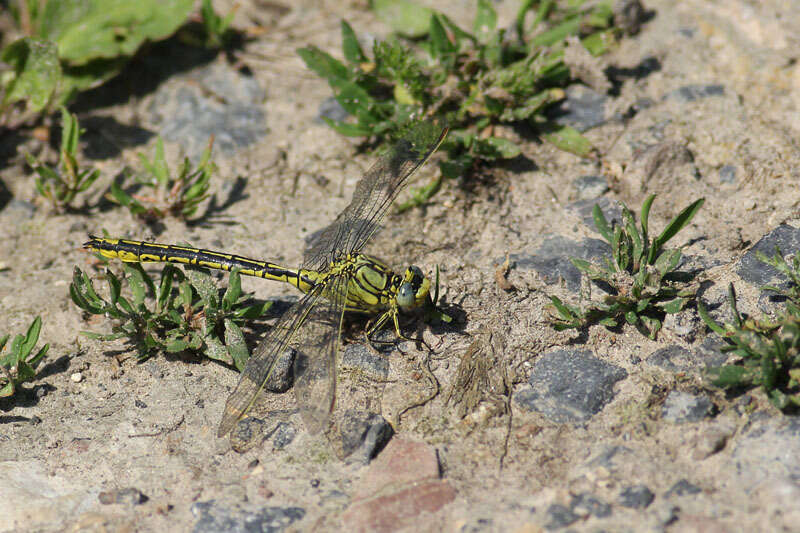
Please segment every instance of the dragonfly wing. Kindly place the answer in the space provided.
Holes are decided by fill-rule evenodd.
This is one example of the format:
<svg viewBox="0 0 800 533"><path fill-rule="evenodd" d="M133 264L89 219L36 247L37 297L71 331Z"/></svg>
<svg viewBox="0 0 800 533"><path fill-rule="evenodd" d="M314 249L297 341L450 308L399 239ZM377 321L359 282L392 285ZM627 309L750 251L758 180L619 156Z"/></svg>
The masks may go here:
<svg viewBox="0 0 800 533"><path fill-rule="evenodd" d="M318 286L307 294L283 314L249 358L241 375L238 384L227 400L221 423L218 430L218 437L222 437L230 431L239 419L243 417L252 405L272 372L280 354L289 347L293 338L314 311L317 304L322 302L322 286Z"/></svg>
<svg viewBox="0 0 800 533"><path fill-rule="evenodd" d="M441 144L447 132L447 128L443 128L431 122L423 121L412 126L398 142L374 163L357 184L351 202L333 223L320 232L313 240L305 252L304 267L319 270L336 258L334 254L343 254L359 251L376 230L387 210L412 175L425 163Z"/></svg>
<svg viewBox="0 0 800 533"><path fill-rule="evenodd" d="M336 354L338 349L348 280L347 275L331 276L325 284L325 299L316 304L298 333L296 341L296 352L294 366L294 390L303 421L310 433L315 434L326 429L334 403L336 391Z"/></svg>

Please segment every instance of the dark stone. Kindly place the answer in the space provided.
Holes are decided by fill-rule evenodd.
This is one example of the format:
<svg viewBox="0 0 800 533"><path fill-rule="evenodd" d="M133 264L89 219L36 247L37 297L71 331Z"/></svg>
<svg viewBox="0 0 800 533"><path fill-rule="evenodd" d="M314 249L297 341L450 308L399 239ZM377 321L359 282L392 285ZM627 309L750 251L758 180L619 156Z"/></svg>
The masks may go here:
<svg viewBox="0 0 800 533"><path fill-rule="evenodd" d="M29 202L15 198L10 201L7 206L8 213L13 215L13 220L25 220L33 218L36 211L36 206Z"/></svg>
<svg viewBox="0 0 800 533"><path fill-rule="evenodd" d="M702 489L691 483L685 479L681 479L670 488L665 494L665 498L669 498L676 496L692 495L701 493Z"/></svg>
<svg viewBox="0 0 800 533"><path fill-rule="evenodd" d="M633 485L625 488L621 493L618 500L619 504L624 507L639 509L648 507L653 501L655 496L646 485Z"/></svg>
<svg viewBox="0 0 800 533"><path fill-rule="evenodd" d="M714 404L705 396L694 395L684 392L672 390L668 395L662 407L662 418L674 423L682 423L695 422L711 415L714 409Z"/></svg>
<svg viewBox="0 0 800 533"><path fill-rule="evenodd" d="M581 220L585 226L596 230L593 215L594 206L597 204L610 226L614 222L621 223L622 217L622 204L617 201L605 197L601 197L594 200L580 200L572 203L567 206L567 210L576 214Z"/></svg>
<svg viewBox="0 0 800 533"><path fill-rule="evenodd" d="M135 399L134 403L135 407L142 409L146 409L148 407L146 403L141 400L137 399Z"/></svg>
<svg viewBox="0 0 800 533"><path fill-rule="evenodd" d="M663 327L665 331L669 331L678 336L688 343L694 342L697 336L701 331L704 325L694 309L685 308L677 313L667 314L663 322Z"/></svg>
<svg viewBox="0 0 800 533"><path fill-rule="evenodd" d="M552 504L547 510L548 521L545 525L545 529L550 530L556 530L567 526L573 523L579 519L579 516L575 514L566 506L559 504Z"/></svg>
<svg viewBox="0 0 800 533"><path fill-rule="evenodd" d="M687 102L691 102L700 99L712 96L719 96L724 95L725 91L724 86L719 84L711 84L707 85L699 84L690 84L682 87L668 94L667 97L675 98Z"/></svg>
<svg viewBox="0 0 800 533"><path fill-rule="evenodd" d="M618 27L624 32L629 35L633 35L639 32L641 25L646 19L646 12L642 4L639 0L619 0L613 3L613 14L614 26Z"/></svg>
<svg viewBox="0 0 800 533"><path fill-rule="evenodd" d="M722 353L721 348L727 344L721 339L715 335L708 335L696 348L696 354L699 359L700 364L706 367L715 367L724 365L728 358L728 354Z"/></svg>
<svg viewBox="0 0 800 533"><path fill-rule="evenodd" d="M671 345L666 347L659 349L654 352L647 358L647 362L650 364L672 372L676 372L685 370L691 367L692 356L690 351L678 345Z"/></svg>
<svg viewBox="0 0 800 533"><path fill-rule="evenodd" d="M279 393L284 393L292 386L294 377L293 372L293 365L296 353L292 348L286 348L277 358L270 374L264 384L264 389L270 392Z"/></svg>
<svg viewBox="0 0 800 533"><path fill-rule="evenodd" d="M494 522L491 518L479 517L481 518L474 519L459 528L459 533L479 533L496 530L493 528Z"/></svg>
<svg viewBox="0 0 800 533"><path fill-rule="evenodd" d="M620 465L629 463L632 459L633 451L629 448L617 445L608 446L600 453L589 461L589 466L596 467L600 466L612 472L618 470Z"/></svg>
<svg viewBox="0 0 800 533"><path fill-rule="evenodd" d="M800 248L800 229L785 224L781 224L762 238L743 255L737 267L737 273L742 279L756 286L771 285L776 285L788 279L771 266L762 262L755 256L759 251L768 257L774 256L776 245L784 256L793 253L797 253Z"/></svg>
<svg viewBox="0 0 800 533"><path fill-rule="evenodd" d="M370 350L365 344L349 344L343 350L341 362L341 366L354 368L362 371L373 378L384 379L388 376L390 366L387 358Z"/></svg>
<svg viewBox="0 0 800 533"><path fill-rule="evenodd" d="M580 288L581 273L570 261L570 257L575 257L589 261L598 263L611 252L610 246L603 241L596 239L585 239L579 242L559 236L548 236L536 251L530 254L513 254L509 257L516 264L516 268L523 270L535 270L546 283L551 284L558 283L560 279L564 279L569 290L576 291Z"/></svg>
<svg viewBox="0 0 800 533"><path fill-rule="evenodd" d="M341 105L335 97L329 97L320 104L317 117L317 120L321 122L323 117L335 121L343 121L350 115Z"/></svg>
<svg viewBox="0 0 800 533"><path fill-rule="evenodd" d="M190 509L192 513L198 520L193 530L194 533L280 533L296 522L302 519L306 513L305 509L298 507L283 507L273 506L245 509L224 507L216 504L214 500L193 503Z"/></svg>
<svg viewBox="0 0 800 533"><path fill-rule="evenodd" d="M121 489L109 491L103 491L98 494L98 498L101 504L107 505L112 504L139 505L148 501L148 497L134 487L130 487Z"/></svg>
<svg viewBox="0 0 800 533"><path fill-rule="evenodd" d="M549 108L546 114L559 125L572 127L582 132L601 125L607 121L605 106L607 99L606 95L597 92L590 88L580 84L573 84L566 88L566 98L558 104Z"/></svg>
<svg viewBox="0 0 800 533"><path fill-rule="evenodd" d="M536 363L528 382L529 385L513 397L520 406L529 410L540 412L555 422L564 423L579 423L587 420L600 411L614 396L613 387L616 382L627 377L627 373L624 369L601 360L588 351L560 349L544 354Z"/></svg>
<svg viewBox="0 0 800 533"><path fill-rule="evenodd" d="M168 141L179 143L193 160L199 157L208 145L210 135L214 135L214 149L231 155L239 149L253 144L267 132L265 115L261 106L265 96L255 79L229 67L215 63L192 73L188 78L165 84L157 91L149 108L153 121L160 125L161 135Z"/></svg>
<svg viewBox="0 0 800 533"><path fill-rule="evenodd" d="M748 415L752 423L743 430L734 447L731 458L731 464L735 465L737 482L742 486L755 488L766 483L772 485L778 479L800 480L800 463L797 459L800 455L800 419L796 416L788 416L772 419L767 413L758 421L759 412Z"/></svg>
<svg viewBox="0 0 800 533"><path fill-rule="evenodd" d="M273 434L272 444L275 450L282 450L293 441L297 434L297 430L294 425L288 422L279 422Z"/></svg>
<svg viewBox="0 0 800 533"><path fill-rule="evenodd" d="M613 513L610 505L600 500L590 493L582 493L572 497L570 504L570 508L572 512L580 516L586 516L590 515L600 518L608 517Z"/></svg>
<svg viewBox="0 0 800 533"><path fill-rule="evenodd" d="M266 436L269 425L267 421L257 418L248 416L238 421L231 432L230 437L231 446L237 453L243 453L259 443Z"/></svg>
<svg viewBox="0 0 800 533"><path fill-rule="evenodd" d="M736 167L731 165L725 165L719 169L719 179L720 183L730 184L734 184L736 181Z"/></svg>
<svg viewBox="0 0 800 533"><path fill-rule="evenodd" d="M339 427L342 440L342 452L348 463L358 462L366 464L382 450L391 438L393 434L393 428L381 415L360 410L348 409L344 414Z"/></svg>
<svg viewBox="0 0 800 533"><path fill-rule="evenodd" d="M578 199L583 200L592 200L601 196L609 190L608 182L604 176L588 175L574 179L572 183L575 190L576 190Z"/></svg>
<svg viewBox="0 0 800 533"><path fill-rule="evenodd" d="M785 305L787 298L781 294L771 291L761 291L758 298L757 307L763 312L774 316L783 313L785 310ZM775 285L777 289L786 290L791 286L790 282Z"/></svg>

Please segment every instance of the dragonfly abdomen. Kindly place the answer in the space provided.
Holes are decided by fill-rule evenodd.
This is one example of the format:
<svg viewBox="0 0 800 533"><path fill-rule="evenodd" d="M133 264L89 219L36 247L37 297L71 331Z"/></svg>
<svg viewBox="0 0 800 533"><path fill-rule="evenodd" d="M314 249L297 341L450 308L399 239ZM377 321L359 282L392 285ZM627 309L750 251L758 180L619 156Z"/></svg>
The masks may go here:
<svg viewBox="0 0 800 533"><path fill-rule="evenodd" d="M103 257L120 259L125 262L164 262L186 264L221 270L230 271L234 268L239 268L240 274L289 283L304 292L308 292L316 283L316 272L288 268L268 262L254 260L237 255L189 247L122 239L113 239L90 236L90 240L84 244L84 248L100 253Z"/></svg>

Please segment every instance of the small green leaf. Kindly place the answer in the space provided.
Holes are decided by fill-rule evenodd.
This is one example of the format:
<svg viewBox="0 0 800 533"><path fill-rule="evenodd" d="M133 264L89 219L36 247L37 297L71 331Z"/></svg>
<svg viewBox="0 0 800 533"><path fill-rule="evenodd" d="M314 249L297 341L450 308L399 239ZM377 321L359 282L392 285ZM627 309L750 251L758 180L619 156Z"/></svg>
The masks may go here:
<svg viewBox="0 0 800 533"><path fill-rule="evenodd" d="M645 333L650 339L654 340L662 326L662 322L657 318L640 315L640 321L642 333Z"/></svg>
<svg viewBox="0 0 800 533"><path fill-rule="evenodd" d="M160 40L174 33L180 25L185 23L193 7L194 0L174 0L167 2L159 0L139 0L132 2L125 0L107 0L91 2L62 0L57 2L48 2L43 17L42 34L57 42L60 59L72 65L85 65L96 59L109 59L132 56L145 40Z"/></svg>
<svg viewBox="0 0 800 533"><path fill-rule="evenodd" d="M62 74L56 46L53 42L32 37L24 37L5 47L0 54L0 61L10 66L11 70L4 76L0 78L0 88L4 89L2 101L0 107L26 100L29 109L37 113L43 110L53 99L54 94L58 87Z"/></svg>
<svg viewBox="0 0 800 533"><path fill-rule="evenodd" d="M434 14L430 19L430 52L432 57L440 60L456 52L456 45L450 39L438 14Z"/></svg>
<svg viewBox="0 0 800 533"><path fill-rule="evenodd" d="M419 38L427 34L430 26L430 20L435 11L429 8L419 5L408 0L372 0L371 6L376 15L380 20L388 25L396 32L412 38Z"/></svg>
<svg viewBox="0 0 800 533"><path fill-rule="evenodd" d="M364 137L372 135L373 132L372 128L359 124L355 124L338 121L333 120L327 117L321 117L323 121L339 133L345 136L353 137L364 136Z"/></svg>
<svg viewBox="0 0 800 533"><path fill-rule="evenodd" d="M664 312L668 314L672 314L680 312L684 307L687 303L687 298L675 298L666 302L665 302L659 306Z"/></svg>
<svg viewBox="0 0 800 533"><path fill-rule="evenodd" d="M497 14L489 0L478 0L477 5L477 11L473 26L473 32L481 43L488 43L496 33L497 18Z"/></svg>
<svg viewBox="0 0 800 533"><path fill-rule="evenodd" d="M241 307L233 311L232 312L233 316L240 319L250 320L262 317L272 306L273 302L269 301L266 301L260 304L254 304L249 306Z"/></svg>
<svg viewBox="0 0 800 533"><path fill-rule="evenodd" d="M233 364L233 361L227 350L221 341L217 338L213 336L205 337L205 346L204 355L210 359L220 361L226 364Z"/></svg>
<svg viewBox="0 0 800 533"><path fill-rule="evenodd" d="M26 359L38 341L39 335L41 328L41 319L38 315L33 321L29 327L20 346L19 350L20 358Z"/></svg>
<svg viewBox="0 0 800 533"><path fill-rule="evenodd" d="M722 388L736 388L747 384L747 378L749 371L744 367L736 365L725 365L723 366L709 369L708 372L711 379L711 383L716 386Z"/></svg>
<svg viewBox="0 0 800 533"><path fill-rule="evenodd" d="M602 30L589 35L581 40L581 43L592 55L596 57L608 52L615 45L617 41L615 37L614 30Z"/></svg>
<svg viewBox="0 0 800 533"><path fill-rule="evenodd" d="M228 311L231 310L238 301L241 294L241 280L239 272L240 269L237 267L232 270L229 277L228 286L224 294L222 302L224 310Z"/></svg>
<svg viewBox="0 0 800 533"><path fill-rule="evenodd" d="M612 230L607 221L599 205L595 204L592 213L595 226L599 233L604 237L607 242L611 243L613 238Z"/></svg>
<svg viewBox="0 0 800 533"><path fill-rule="evenodd" d="M541 137L561 150L572 153L580 157L586 157L592 152L593 147L590 141L575 129L570 126L557 126L553 125L546 130Z"/></svg>
<svg viewBox="0 0 800 533"><path fill-rule="evenodd" d="M121 293L121 282L116 276L112 275L108 275L106 276L109 287L110 303L115 306L120 297Z"/></svg>
<svg viewBox="0 0 800 533"><path fill-rule="evenodd" d="M73 155L76 153L79 140L80 132L77 119L75 115L68 112L66 108L62 106L60 109L62 118L61 152L63 154Z"/></svg>
<svg viewBox="0 0 800 533"><path fill-rule="evenodd" d="M233 321L227 319L224 321L225 329L225 343L228 351L238 371L242 371L249 357L249 353L245 341L242 331Z"/></svg>
<svg viewBox="0 0 800 533"><path fill-rule="evenodd" d="M217 300L218 290L209 273L206 269L194 268L185 268L185 274L190 281L192 286L197 292L204 304L204 305L216 308L218 302Z"/></svg>
<svg viewBox="0 0 800 533"><path fill-rule="evenodd" d="M697 200L685 208L669 223L658 237L654 240L651 252L651 256L655 256L665 244L690 222L697 212L702 206L704 202L704 198Z"/></svg>
<svg viewBox="0 0 800 533"><path fill-rule="evenodd" d="M598 324L608 328L612 328L617 327L618 323L616 319L612 317L607 317L598 321Z"/></svg>
<svg viewBox="0 0 800 533"><path fill-rule="evenodd" d="M574 35L578 33L580 28L581 20L580 16L574 16L566 19L562 22L554 26L550 29L535 36L529 43L530 49L533 51L539 48L551 46L563 40L570 35Z"/></svg>
<svg viewBox="0 0 800 533"><path fill-rule="evenodd" d="M346 60L352 64L357 64L366 63L367 59L351 26L344 20L341 21L342 45L343 53Z"/></svg>
<svg viewBox="0 0 800 533"><path fill-rule="evenodd" d="M167 341L165 345L165 350L170 353L177 353L185 351L190 347L184 338L178 338Z"/></svg>
<svg viewBox="0 0 800 533"><path fill-rule="evenodd" d="M107 197L111 200L123 206L128 206L133 200L116 182L112 182Z"/></svg>
<svg viewBox="0 0 800 533"><path fill-rule="evenodd" d="M518 156L521 152L520 148L510 140L498 137L490 137L482 140L476 148L478 152L485 151L487 152L487 156L493 159L510 159ZM484 149L487 146L491 148L488 150Z"/></svg>
<svg viewBox="0 0 800 533"><path fill-rule="evenodd" d="M707 327L719 335L724 336L726 332L724 328L719 324L715 321L711 317L706 308L704 304L698 298L697 305L698 314Z"/></svg>
<svg viewBox="0 0 800 533"><path fill-rule="evenodd" d="M330 83L342 80L349 80L349 71L345 65L333 57L314 46L309 47L297 49L297 53L306 64L306 66Z"/></svg>
<svg viewBox="0 0 800 533"><path fill-rule="evenodd" d="M664 276L668 273L673 271L677 266L682 255L680 249L671 249L663 252L656 260L654 266L662 278Z"/></svg>
<svg viewBox="0 0 800 533"><path fill-rule="evenodd" d="M126 313L130 316L136 315L136 312L131 304L126 297L120 296L117 303L123 310Z"/></svg>
<svg viewBox="0 0 800 533"><path fill-rule="evenodd" d="M13 380L12 380L0 388L0 398L9 397L15 394L15 389ZM0 380L4 377L1 373L0 375Z"/></svg>
<svg viewBox="0 0 800 533"><path fill-rule="evenodd" d="M28 359L28 363L32 368L36 368L38 364L46 355L50 347L49 343L46 343L33 358Z"/></svg>
<svg viewBox="0 0 800 533"><path fill-rule="evenodd" d="M133 300L133 306L137 309L141 310L144 306L144 302L146 294L146 289L144 279L147 276L142 269L139 263L129 263L125 262L123 265L123 269L126 273L129 286L130 286ZM125 299L120 299L121 304Z"/></svg>

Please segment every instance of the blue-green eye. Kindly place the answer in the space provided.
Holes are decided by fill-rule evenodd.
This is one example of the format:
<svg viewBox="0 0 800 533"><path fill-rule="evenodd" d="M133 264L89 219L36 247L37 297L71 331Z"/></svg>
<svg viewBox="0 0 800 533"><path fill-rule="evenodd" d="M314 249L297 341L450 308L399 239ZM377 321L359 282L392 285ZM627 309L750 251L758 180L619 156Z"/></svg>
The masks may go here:
<svg viewBox="0 0 800 533"><path fill-rule="evenodd" d="M415 303L415 292L412 284L408 282L403 282L398 290L396 298L397 304L402 308L412 307Z"/></svg>

